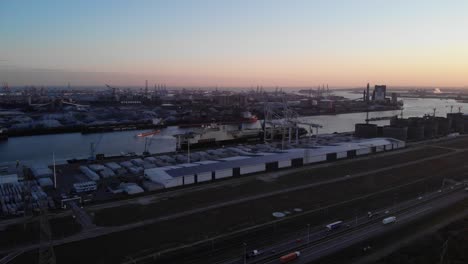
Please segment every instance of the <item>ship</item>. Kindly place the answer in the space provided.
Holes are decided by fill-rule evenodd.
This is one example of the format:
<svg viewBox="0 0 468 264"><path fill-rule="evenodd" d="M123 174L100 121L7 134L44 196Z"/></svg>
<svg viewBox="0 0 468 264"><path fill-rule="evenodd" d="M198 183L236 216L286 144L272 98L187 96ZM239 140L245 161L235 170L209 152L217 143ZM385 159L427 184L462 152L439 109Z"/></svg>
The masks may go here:
<svg viewBox="0 0 468 264"><path fill-rule="evenodd" d="M240 117L231 117L227 116L226 115L225 120L216 122L215 120L197 119L192 118L187 122L177 125L182 128L191 127L198 127L209 126L214 122L215 122L220 125L228 125L255 123L258 121L258 117L250 112L248 111L244 111L246 112L242 112Z"/></svg>
<svg viewBox="0 0 468 264"><path fill-rule="evenodd" d="M5 128L0 127L0 140L7 140L8 138L8 130Z"/></svg>
<svg viewBox="0 0 468 264"><path fill-rule="evenodd" d="M160 133L160 130L155 130L153 131L147 132L143 132L136 135L138 137L145 137L155 135Z"/></svg>
<svg viewBox="0 0 468 264"><path fill-rule="evenodd" d="M218 147L235 144L257 142L264 139L264 132L262 128L239 129L235 129L229 130L229 127L225 125L213 124L212 125L195 129L193 131L183 134L174 135L177 139L177 149L199 148ZM273 139L278 140L282 138L281 128L274 128L273 132L274 134ZM298 137L307 134L307 130L303 128L298 128ZM267 128L267 132L266 138L271 138L271 130ZM285 133L286 139L289 133Z"/></svg>

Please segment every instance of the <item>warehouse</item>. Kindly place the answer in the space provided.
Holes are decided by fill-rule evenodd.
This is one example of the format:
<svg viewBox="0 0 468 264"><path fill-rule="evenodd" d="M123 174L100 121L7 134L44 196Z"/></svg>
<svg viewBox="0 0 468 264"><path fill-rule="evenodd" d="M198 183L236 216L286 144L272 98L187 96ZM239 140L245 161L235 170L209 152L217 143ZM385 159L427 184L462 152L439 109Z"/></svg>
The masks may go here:
<svg viewBox="0 0 468 264"><path fill-rule="evenodd" d="M289 149L282 151L253 153L243 152L241 156L236 156L209 161L205 161L175 166L170 166L145 170L145 177L151 181L162 185L167 188L220 179L257 173L267 171L273 171L279 168L284 168L337 160L337 159L350 158L369 154L386 150L396 149L406 147L403 141L387 138L376 138L374 139L363 139L324 145L316 146L309 148L299 148Z"/></svg>

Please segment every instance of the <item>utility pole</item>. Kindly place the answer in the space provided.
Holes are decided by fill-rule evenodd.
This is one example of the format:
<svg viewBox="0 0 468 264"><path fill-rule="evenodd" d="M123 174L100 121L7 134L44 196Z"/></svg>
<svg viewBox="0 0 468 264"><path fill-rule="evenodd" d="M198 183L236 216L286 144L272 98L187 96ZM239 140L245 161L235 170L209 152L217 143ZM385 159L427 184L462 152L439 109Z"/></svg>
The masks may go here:
<svg viewBox="0 0 468 264"><path fill-rule="evenodd" d="M247 261L246 256L246 252L247 248L246 250L247 245L244 241L243 246L244 246L243 257L243 263L246 264Z"/></svg>
<svg viewBox="0 0 468 264"><path fill-rule="evenodd" d="M190 141L188 138L187 143L187 162L190 163Z"/></svg>
<svg viewBox="0 0 468 264"><path fill-rule="evenodd" d="M307 240L307 244L311 243L310 242L310 224L307 224L308 230Z"/></svg>
<svg viewBox="0 0 468 264"><path fill-rule="evenodd" d="M357 209L355 209L355 226L357 226L358 220Z"/></svg>
<svg viewBox="0 0 468 264"><path fill-rule="evenodd" d="M54 185L54 189L57 189L57 183L56 172L56 168L55 155L53 151L53 169Z"/></svg>

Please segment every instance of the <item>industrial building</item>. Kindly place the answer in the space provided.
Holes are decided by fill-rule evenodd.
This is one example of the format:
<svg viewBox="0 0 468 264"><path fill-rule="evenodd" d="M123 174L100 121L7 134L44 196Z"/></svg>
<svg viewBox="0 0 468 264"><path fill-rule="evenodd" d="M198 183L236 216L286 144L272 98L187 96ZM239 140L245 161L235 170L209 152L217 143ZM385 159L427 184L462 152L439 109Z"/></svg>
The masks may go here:
<svg viewBox="0 0 468 264"><path fill-rule="evenodd" d="M268 171L274 171L281 168L296 167L305 165L342 159L365 155L377 152L387 151L406 147L403 141L390 138L375 138L373 139L350 140L349 142L341 142L304 148L293 148L282 151L257 153L253 153L245 152L245 154L231 157L185 164L180 164L176 166L169 166L147 169L143 173L148 180L161 185L165 188L169 188L225 178L245 175Z"/></svg>
<svg viewBox="0 0 468 264"><path fill-rule="evenodd" d="M355 125L355 137L362 138L386 137L406 141L415 141L433 138L447 135L451 133L458 133L462 134L466 131L468 131L468 116L461 113L448 113L446 117L427 116L421 117L400 118L396 116L390 119L390 125L381 127L374 124L364 123Z"/></svg>

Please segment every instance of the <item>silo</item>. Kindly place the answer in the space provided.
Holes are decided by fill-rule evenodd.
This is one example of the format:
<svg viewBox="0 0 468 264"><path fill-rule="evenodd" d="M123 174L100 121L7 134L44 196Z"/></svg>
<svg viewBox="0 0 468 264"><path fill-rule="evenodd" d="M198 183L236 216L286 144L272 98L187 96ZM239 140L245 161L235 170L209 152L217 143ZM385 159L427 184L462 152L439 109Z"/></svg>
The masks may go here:
<svg viewBox="0 0 468 264"><path fill-rule="evenodd" d="M390 126L395 126L401 127L408 126L409 124L409 119L399 118L397 117L399 116L395 116L390 119Z"/></svg>
<svg viewBox="0 0 468 264"><path fill-rule="evenodd" d="M438 135L442 135L443 136L449 134L450 128L450 124L449 119L442 117L436 117L436 118L438 125Z"/></svg>
<svg viewBox="0 0 468 264"><path fill-rule="evenodd" d="M373 124L366 124L362 123L360 124L356 124L355 127L355 136L361 138L370 138L377 137L377 125Z"/></svg>
<svg viewBox="0 0 468 264"><path fill-rule="evenodd" d="M408 129L408 138L410 138L416 140L420 140L424 139L424 132L425 128L424 123L425 123L425 119L420 117L411 117L413 118L409 118L410 127Z"/></svg>
<svg viewBox="0 0 468 264"><path fill-rule="evenodd" d="M448 113L447 116L448 120L449 118L450 132L453 132L464 133L465 129L464 128L463 116L462 113Z"/></svg>
<svg viewBox="0 0 468 264"><path fill-rule="evenodd" d="M420 124L415 124L408 127L408 140L420 140L424 139L424 125Z"/></svg>
<svg viewBox="0 0 468 264"><path fill-rule="evenodd" d="M426 117L424 123L424 132L425 138L432 138L438 135L438 128L437 121L435 118L431 117Z"/></svg>
<svg viewBox="0 0 468 264"><path fill-rule="evenodd" d="M378 126L377 129L377 136L379 137L383 137L383 127L382 126Z"/></svg>
<svg viewBox="0 0 468 264"><path fill-rule="evenodd" d="M463 132L459 132L461 133L465 133L465 131L468 132L468 115L463 115L463 116L462 120L464 125L463 126Z"/></svg>
<svg viewBox="0 0 468 264"><path fill-rule="evenodd" d="M405 141L407 140L408 131L408 127L389 126L384 126L383 129L383 136L386 137L393 138Z"/></svg>

